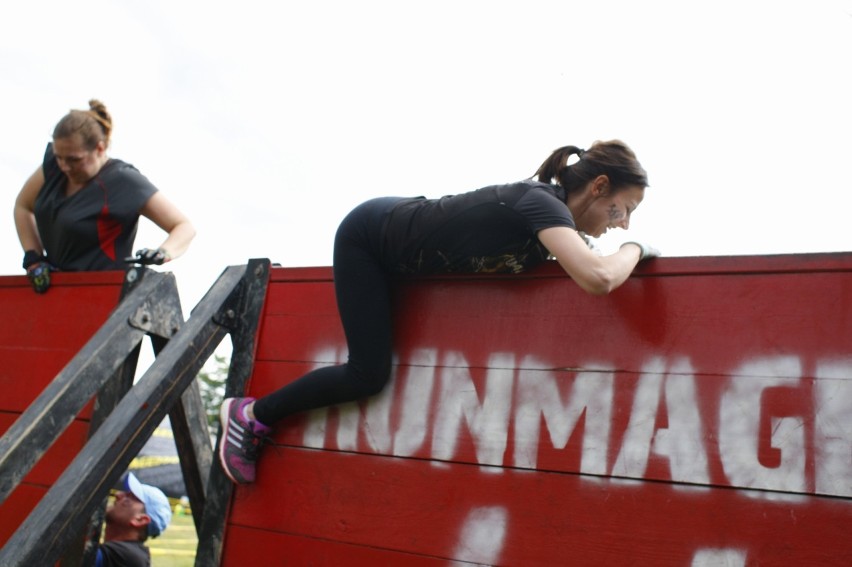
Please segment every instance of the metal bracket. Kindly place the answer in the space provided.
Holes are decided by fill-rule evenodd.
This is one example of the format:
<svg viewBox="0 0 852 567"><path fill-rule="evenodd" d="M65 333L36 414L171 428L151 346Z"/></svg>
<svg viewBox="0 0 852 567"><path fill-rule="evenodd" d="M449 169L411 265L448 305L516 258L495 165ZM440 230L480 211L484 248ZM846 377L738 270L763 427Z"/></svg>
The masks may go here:
<svg viewBox="0 0 852 567"><path fill-rule="evenodd" d="M240 282L238 286L216 314L212 318L215 323L233 332L240 328L240 321L237 314L245 312L245 307L251 299L246 297L252 281L262 281L267 275L268 260L263 261L257 260L252 260L246 267L246 275Z"/></svg>
<svg viewBox="0 0 852 567"><path fill-rule="evenodd" d="M235 308L227 306L214 315L212 319L217 324L233 332L238 326L237 318Z"/></svg>

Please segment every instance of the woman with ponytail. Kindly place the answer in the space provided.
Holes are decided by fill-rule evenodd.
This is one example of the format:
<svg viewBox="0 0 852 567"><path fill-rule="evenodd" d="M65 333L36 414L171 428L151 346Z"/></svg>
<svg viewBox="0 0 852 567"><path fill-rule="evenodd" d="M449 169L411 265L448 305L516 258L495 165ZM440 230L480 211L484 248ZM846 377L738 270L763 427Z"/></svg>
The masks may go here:
<svg viewBox="0 0 852 567"><path fill-rule="evenodd" d="M335 237L333 268L336 297L349 351L347 364L320 368L259 399L227 398L220 409L223 432L219 449L220 460L227 475L236 483L252 483L261 439L280 419L298 412L354 400L378 393L391 377L392 340L390 291L395 274L473 273L480 272L519 273L554 257L577 284L591 294L607 294L625 281L640 260L657 254L654 249L636 242L626 243L613 255L601 256L590 249L584 236L598 237L611 228L628 229L631 215L643 199L648 177L631 150L621 141L595 142L587 151L571 145L556 150L542 163L533 178L437 199L390 197L372 199L355 208L342 222ZM569 165L572 156L580 158Z"/></svg>
<svg viewBox="0 0 852 567"><path fill-rule="evenodd" d="M196 233L189 220L172 204L134 166L107 155L113 125L111 117L103 103L94 99L89 101L90 110L72 110L56 124L53 134L53 141L47 145L42 164L25 183L15 202L14 215L18 236L25 252L23 264L36 292L42 293L48 290L50 271L125 270L125 259L131 254L140 215L147 217L169 235L159 247L137 251L136 262L160 265L183 254Z"/></svg>

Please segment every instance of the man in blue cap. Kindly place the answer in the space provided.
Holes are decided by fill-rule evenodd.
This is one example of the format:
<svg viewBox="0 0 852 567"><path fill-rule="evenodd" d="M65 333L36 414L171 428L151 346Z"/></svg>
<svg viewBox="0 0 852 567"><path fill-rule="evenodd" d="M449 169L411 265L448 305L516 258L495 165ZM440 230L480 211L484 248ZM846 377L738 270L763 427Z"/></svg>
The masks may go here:
<svg viewBox="0 0 852 567"><path fill-rule="evenodd" d="M144 544L148 537L157 537L164 531L170 522L172 513L168 499L160 489L140 482L133 473L128 473L124 481L124 490L117 492L113 504L106 509L104 543L100 545L97 552L96 567L147 567L151 566L149 550Z"/></svg>

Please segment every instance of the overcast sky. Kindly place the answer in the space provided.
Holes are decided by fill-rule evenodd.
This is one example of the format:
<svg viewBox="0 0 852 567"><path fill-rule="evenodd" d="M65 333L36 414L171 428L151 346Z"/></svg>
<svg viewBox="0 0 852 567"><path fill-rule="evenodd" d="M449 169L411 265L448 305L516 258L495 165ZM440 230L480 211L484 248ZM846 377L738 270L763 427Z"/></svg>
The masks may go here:
<svg viewBox="0 0 852 567"><path fill-rule="evenodd" d="M110 155L134 164L194 221L199 234L186 256L163 268L175 272L185 304L191 308L225 267L263 256L286 266L329 265L334 229L348 209L370 197L388 195L439 196L529 177L554 148L569 144L587 147L596 139L621 138L635 150L652 183L628 233L616 231L600 244L606 250L627 239L641 238L671 256L796 253L852 250L850 163L852 159L852 0L590 1L384 1L238 2L162 0L70 2L5 2L0 10L0 87L5 114L0 153L0 175L8 213L0 217L0 274L19 274L22 254L12 219L13 200L26 178L37 168L55 123L71 108L86 108L89 97L102 99L114 116L115 130ZM155 247L165 237L143 220L136 247Z"/></svg>

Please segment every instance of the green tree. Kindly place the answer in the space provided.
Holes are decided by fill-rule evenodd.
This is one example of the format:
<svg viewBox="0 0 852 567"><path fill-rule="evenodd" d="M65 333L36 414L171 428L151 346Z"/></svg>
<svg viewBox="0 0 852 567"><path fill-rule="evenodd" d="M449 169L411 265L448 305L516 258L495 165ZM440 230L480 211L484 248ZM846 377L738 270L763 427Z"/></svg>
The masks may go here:
<svg viewBox="0 0 852 567"><path fill-rule="evenodd" d="M214 354L213 360L208 362L198 375L199 387L207 418L208 425L211 435L215 435L217 431L219 418L218 417L219 408L224 398L225 384L229 370L229 359L225 356Z"/></svg>

